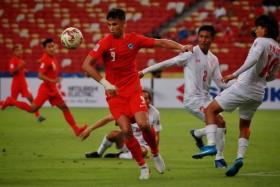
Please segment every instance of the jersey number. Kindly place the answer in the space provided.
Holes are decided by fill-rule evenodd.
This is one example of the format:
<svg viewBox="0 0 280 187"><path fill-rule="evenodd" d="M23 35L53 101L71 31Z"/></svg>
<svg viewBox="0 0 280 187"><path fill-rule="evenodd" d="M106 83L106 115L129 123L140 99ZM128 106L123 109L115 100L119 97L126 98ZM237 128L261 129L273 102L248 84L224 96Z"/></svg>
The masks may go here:
<svg viewBox="0 0 280 187"><path fill-rule="evenodd" d="M203 81L205 82L207 78L207 74L208 74L206 70L205 70L203 74Z"/></svg>
<svg viewBox="0 0 280 187"><path fill-rule="evenodd" d="M115 61L116 57L116 55L114 51L112 51L110 52L112 59L111 61Z"/></svg>
<svg viewBox="0 0 280 187"><path fill-rule="evenodd" d="M260 77L264 77L268 76L269 72L272 70L273 66L279 62L279 58L275 57L276 58L272 58L272 57L270 54L268 57L268 62L267 64L263 69L259 75Z"/></svg>

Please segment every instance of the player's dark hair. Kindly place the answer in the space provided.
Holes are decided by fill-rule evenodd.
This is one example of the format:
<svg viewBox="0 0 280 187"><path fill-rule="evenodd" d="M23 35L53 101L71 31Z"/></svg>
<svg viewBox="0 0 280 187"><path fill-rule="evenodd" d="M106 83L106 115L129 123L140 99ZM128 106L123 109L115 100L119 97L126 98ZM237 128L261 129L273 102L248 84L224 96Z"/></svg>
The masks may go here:
<svg viewBox="0 0 280 187"><path fill-rule="evenodd" d="M51 38L47 38L42 42L42 46L45 48L49 42L50 43L54 42L55 41Z"/></svg>
<svg viewBox="0 0 280 187"><path fill-rule="evenodd" d="M212 37L215 37L216 33L216 31L214 27L215 26L209 25L204 25L200 27L198 31L199 34L201 31L206 31L210 33Z"/></svg>
<svg viewBox="0 0 280 187"><path fill-rule="evenodd" d="M22 48L22 45L20 44L15 44L12 49L14 51L20 48Z"/></svg>
<svg viewBox="0 0 280 187"><path fill-rule="evenodd" d="M126 17L126 14L124 10L118 8L115 8L111 9L108 13L106 18L107 20L112 19L118 19L122 21L125 21Z"/></svg>
<svg viewBox="0 0 280 187"><path fill-rule="evenodd" d="M279 34L279 29L277 19L276 21L275 17L267 15L263 15L259 16L256 20L255 23L256 26L260 26L265 28L267 29L267 33L265 37L272 38L276 40Z"/></svg>
<svg viewBox="0 0 280 187"><path fill-rule="evenodd" d="M150 101L153 101L152 93L151 90L150 90L146 88L145 88L141 91L148 94L148 97Z"/></svg>

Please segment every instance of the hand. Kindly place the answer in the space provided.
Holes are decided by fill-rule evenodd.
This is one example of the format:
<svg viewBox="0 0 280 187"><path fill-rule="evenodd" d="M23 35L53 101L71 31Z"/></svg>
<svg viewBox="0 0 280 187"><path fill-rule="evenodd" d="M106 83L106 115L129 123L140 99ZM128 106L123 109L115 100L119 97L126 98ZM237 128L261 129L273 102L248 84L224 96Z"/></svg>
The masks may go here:
<svg viewBox="0 0 280 187"><path fill-rule="evenodd" d="M105 89L107 94L112 97L113 96L117 95L117 88L105 79L103 77L99 82L103 85Z"/></svg>
<svg viewBox="0 0 280 187"><path fill-rule="evenodd" d="M144 75L142 71L140 71L139 70L138 75L140 79L144 77Z"/></svg>
<svg viewBox="0 0 280 187"><path fill-rule="evenodd" d="M184 45L181 50L181 52L187 52L188 51L193 52L193 45Z"/></svg>
<svg viewBox="0 0 280 187"><path fill-rule="evenodd" d="M229 75L228 75L222 78L222 82L227 83L231 80L236 78L237 77L232 74L231 74Z"/></svg>
<svg viewBox="0 0 280 187"><path fill-rule="evenodd" d="M82 141L86 139L90 136L91 130L89 126L88 128L83 131L80 135L80 137Z"/></svg>

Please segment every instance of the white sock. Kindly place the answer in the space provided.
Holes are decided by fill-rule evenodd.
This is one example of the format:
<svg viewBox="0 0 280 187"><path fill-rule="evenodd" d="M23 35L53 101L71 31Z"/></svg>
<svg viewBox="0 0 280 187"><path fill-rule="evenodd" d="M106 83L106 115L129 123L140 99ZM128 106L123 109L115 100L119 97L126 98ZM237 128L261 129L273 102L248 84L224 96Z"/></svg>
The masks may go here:
<svg viewBox="0 0 280 187"><path fill-rule="evenodd" d="M238 148L237 159L239 158L243 158L247 150L248 146L249 140L245 138L239 138L238 143Z"/></svg>
<svg viewBox="0 0 280 187"><path fill-rule="evenodd" d="M212 146L212 145L216 145L216 137L217 125L213 124L210 124L206 126L205 129L206 134L207 138L207 145Z"/></svg>
<svg viewBox="0 0 280 187"><path fill-rule="evenodd" d="M105 136L102 141L102 142L99 147L97 151L99 155L103 155L103 154L107 148L111 147L113 143L114 142L109 141L106 136Z"/></svg>
<svg viewBox="0 0 280 187"><path fill-rule="evenodd" d="M226 128L217 128L216 139L216 144L217 152L215 160L217 160L224 159L223 152L224 151L225 137Z"/></svg>
<svg viewBox="0 0 280 187"><path fill-rule="evenodd" d="M202 129L195 129L194 134L197 138L201 138L201 137L206 135L205 128L200 128Z"/></svg>

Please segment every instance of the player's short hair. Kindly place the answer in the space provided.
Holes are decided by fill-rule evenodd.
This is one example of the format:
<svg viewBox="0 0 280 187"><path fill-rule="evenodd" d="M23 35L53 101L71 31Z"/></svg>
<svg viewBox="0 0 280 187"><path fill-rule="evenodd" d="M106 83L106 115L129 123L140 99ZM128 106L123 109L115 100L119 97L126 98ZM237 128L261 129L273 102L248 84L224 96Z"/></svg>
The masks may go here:
<svg viewBox="0 0 280 187"><path fill-rule="evenodd" d="M266 38L267 37L272 38L276 40L279 34L279 29L277 19L276 21L275 17L267 15L262 15L260 16L256 19L255 24L256 26L260 26L266 28L267 30Z"/></svg>
<svg viewBox="0 0 280 187"><path fill-rule="evenodd" d="M126 17L126 15L125 11L119 8L115 8L111 9L108 13L106 18L107 20L112 19L118 19L122 21L125 21Z"/></svg>
<svg viewBox="0 0 280 187"><path fill-rule="evenodd" d="M145 88L141 91L148 94L148 97L151 102L153 99L152 95L152 91L150 89L146 88Z"/></svg>
<svg viewBox="0 0 280 187"><path fill-rule="evenodd" d="M209 25L204 25L200 27L198 31L198 35L201 31L206 31L210 33L212 37L215 37L216 33L216 31L214 27L215 26Z"/></svg>
<svg viewBox="0 0 280 187"><path fill-rule="evenodd" d="M42 45L44 48L46 47L48 43L51 43L55 41L51 38L45 38L47 39L43 40Z"/></svg>
<svg viewBox="0 0 280 187"><path fill-rule="evenodd" d="M12 49L14 51L18 49L22 48L22 45L20 44L15 44Z"/></svg>

